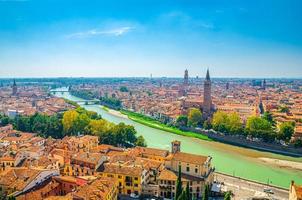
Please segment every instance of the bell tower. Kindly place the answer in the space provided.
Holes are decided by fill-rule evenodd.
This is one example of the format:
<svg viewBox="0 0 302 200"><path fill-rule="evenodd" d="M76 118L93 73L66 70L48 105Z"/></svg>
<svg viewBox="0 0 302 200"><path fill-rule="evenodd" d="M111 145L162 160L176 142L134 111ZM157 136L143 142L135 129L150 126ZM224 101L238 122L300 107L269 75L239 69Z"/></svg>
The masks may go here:
<svg viewBox="0 0 302 200"><path fill-rule="evenodd" d="M211 81L209 71L209 69L207 69L206 77L204 83L204 89L203 106L203 118L206 120L211 117L212 105L211 88Z"/></svg>

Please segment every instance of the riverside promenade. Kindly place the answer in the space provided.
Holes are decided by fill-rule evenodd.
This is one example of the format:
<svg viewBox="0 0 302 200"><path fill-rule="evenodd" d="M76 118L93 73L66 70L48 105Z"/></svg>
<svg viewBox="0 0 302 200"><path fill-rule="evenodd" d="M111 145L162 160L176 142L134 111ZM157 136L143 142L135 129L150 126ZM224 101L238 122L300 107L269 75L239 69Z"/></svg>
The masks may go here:
<svg viewBox="0 0 302 200"><path fill-rule="evenodd" d="M215 172L214 176L214 180L218 182L224 183L224 186L226 190L230 190L232 191L234 195L232 199L236 200L251 199L274 199L283 200L288 199L289 195L288 189L283 188L261 183L254 181L249 180L217 172ZM264 189L268 189L272 191L272 193L268 193L264 192Z"/></svg>

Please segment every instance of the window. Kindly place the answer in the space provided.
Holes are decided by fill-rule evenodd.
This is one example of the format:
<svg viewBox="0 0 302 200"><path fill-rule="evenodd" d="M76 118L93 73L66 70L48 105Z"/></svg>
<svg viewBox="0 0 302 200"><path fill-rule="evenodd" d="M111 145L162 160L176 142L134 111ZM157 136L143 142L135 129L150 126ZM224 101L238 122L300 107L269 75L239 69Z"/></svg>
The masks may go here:
<svg viewBox="0 0 302 200"><path fill-rule="evenodd" d="M195 169L195 173L198 173L198 169L196 167Z"/></svg>
<svg viewBox="0 0 302 200"><path fill-rule="evenodd" d="M139 179L136 177L133 179L136 181Z"/></svg>
<svg viewBox="0 0 302 200"><path fill-rule="evenodd" d="M138 184L134 184L134 187L138 187Z"/></svg>
<svg viewBox="0 0 302 200"><path fill-rule="evenodd" d="M118 174L118 178L121 179L123 177L119 175Z"/></svg>
<svg viewBox="0 0 302 200"><path fill-rule="evenodd" d="M190 167L187 166L186 169L187 173L188 172L190 171Z"/></svg>

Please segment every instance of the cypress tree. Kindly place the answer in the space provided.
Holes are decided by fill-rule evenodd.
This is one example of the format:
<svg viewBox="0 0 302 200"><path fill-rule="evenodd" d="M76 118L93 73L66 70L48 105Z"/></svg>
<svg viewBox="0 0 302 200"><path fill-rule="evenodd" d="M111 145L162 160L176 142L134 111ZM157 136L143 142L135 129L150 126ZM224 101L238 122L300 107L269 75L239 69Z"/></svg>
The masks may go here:
<svg viewBox="0 0 302 200"><path fill-rule="evenodd" d="M231 192L227 192L224 196L224 200L231 200Z"/></svg>
<svg viewBox="0 0 302 200"><path fill-rule="evenodd" d="M191 198L189 186L189 182L187 182L185 193L186 195L186 200L191 200Z"/></svg>
<svg viewBox="0 0 302 200"><path fill-rule="evenodd" d="M208 185L205 185L202 196L202 200L208 200L209 199L208 195L209 197L209 190Z"/></svg>
<svg viewBox="0 0 302 200"><path fill-rule="evenodd" d="M181 165L179 165L178 177L177 180L176 187L176 191L175 200L178 200L182 193L182 189L181 174Z"/></svg>
<svg viewBox="0 0 302 200"><path fill-rule="evenodd" d="M177 200L187 200L186 197L186 192L184 191L183 190L180 196L179 196Z"/></svg>

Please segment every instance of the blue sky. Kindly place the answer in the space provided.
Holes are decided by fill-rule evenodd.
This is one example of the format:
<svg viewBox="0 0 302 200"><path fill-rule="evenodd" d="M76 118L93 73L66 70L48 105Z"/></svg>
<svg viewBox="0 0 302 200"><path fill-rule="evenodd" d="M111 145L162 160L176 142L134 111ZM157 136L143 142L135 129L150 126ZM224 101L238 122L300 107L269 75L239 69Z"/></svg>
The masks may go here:
<svg viewBox="0 0 302 200"><path fill-rule="evenodd" d="M187 67L190 76L204 76L207 68L211 69L211 75L217 77L302 77L302 0L249 0L245 1L223 0L122 0L118 1L84 0L0 0L0 77L54 77L59 76L76 77L149 76L152 72L153 76L183 77L183 72Z"/></svg>

